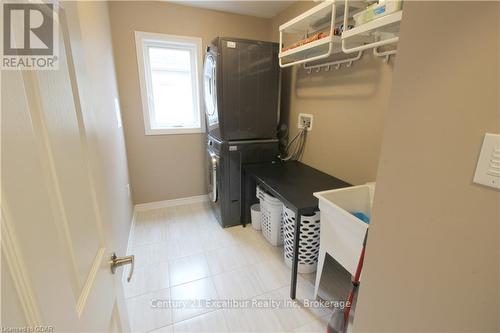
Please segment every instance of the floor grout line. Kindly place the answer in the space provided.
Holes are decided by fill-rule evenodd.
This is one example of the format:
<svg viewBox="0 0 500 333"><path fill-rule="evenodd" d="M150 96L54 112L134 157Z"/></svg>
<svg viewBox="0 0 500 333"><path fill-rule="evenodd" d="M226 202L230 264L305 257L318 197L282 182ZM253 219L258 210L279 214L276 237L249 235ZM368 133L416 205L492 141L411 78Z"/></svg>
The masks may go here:
<svg viewBox="0 0 500 333"><path fill-rule="evenodd" d="M204 247L198 251L180 256L151 262L140 267L151 267L161 263L167 265L169 283L168 287L142 293L126 298L127 301L142 296L167 290L171 300L173 288L180 287L206 279L210 280L218 300L222 294L214 279L220 276L247 269L251 269L259 265L264 265L264 269L267 262L273 268L283 254L275 251L282 251L268 244L268 248L264 250L262 258L252 260L251 252L242 254L246 262L240 266L228 268L216 273L210 263L208 254L232 247L236 247L246 252L246 247L262 246L262 239L256 230L250 228L219 229L211 228L215 226L221 228L218 224L214 223L212 216L207 214L207 209L206 205L195 206L189 204L180 206L151 210L148 214L138 215L135 227L132 232L131 247L131 252L164 243L175 241L181 242L186 239L181 234L185 232L189 238L190 227L196 229L196 225L207 219L214 224L204 230L204 234L199 238L203 240L208 235L222 232L226 234L227 239L223 238L224 244L213 248ZM189 257L202 255L208 267L208 275L188 281L172 285L170 277L171 262ZM174 318L174 309L170 309L172 320L170 324L148 330L148 332L171 326L175 333L174 326L199 317L221 311L224 321L224 328L230 330L227 314L228 308L203 309L207 312L194 314L193 316L177 321ZM290 286L289 282L283 285L274 287L270 289L265 288L266 282L261 274L254 269L257 282L261 291L244 299L252 300ZM174 231L180 236L172 237L168 239L164 238L158 241L158 237L164 237L170 226L177 223L185 223L186 221L191 225ZM309 324L324 317L311 312L313 319L292 329L293 330ZM161 235L155 235L154 228L162 228ZM281 329L285 331L279 319L273 314ZM151 250L150 256L155 256L158 252ZM285 296L276 295L281 299L289 299ZM307 278L303 277L304 281L311 283ZM190 213L196 217L189 219ZM150 237L153 242L146 241ZM147 257L149 251L145 251ZM277 270L283 268L277 266ZM143 239L138 240L142 235Z"/></svg>

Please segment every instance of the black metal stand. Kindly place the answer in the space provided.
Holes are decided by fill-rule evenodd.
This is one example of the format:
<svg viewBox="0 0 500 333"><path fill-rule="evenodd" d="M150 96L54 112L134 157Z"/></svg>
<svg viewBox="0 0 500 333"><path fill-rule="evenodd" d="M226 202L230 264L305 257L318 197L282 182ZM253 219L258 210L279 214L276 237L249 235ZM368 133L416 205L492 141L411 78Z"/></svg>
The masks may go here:
<svg viewBox="0 0 500 333"><path fill-rule="evenodd" d="M295 221L294 244L294 249L292 267L291 281L290 298L292 299L296 299L297 280L298 274L299 251L300 243L300 238L301 214L300 210L295 210L296 217Z"/></svg>
<svg viewBox="0 0 500 333"><path fill-rule="evenodd" d="M248 164L244 166L243 171L242 197L245 201L242 203L241 218L241 224L245 225L250 222L250 206L257 201L255 197L255 186L258 184L271 194L279 199L289 208L295 211L296 217L294 239L294 248L291 277L290 298L296 299L300 243L301 216L313 213L318 209L317 199L313 195L314 192L337 188L348 187L350 184L296 161L289 162Z"/></svg>

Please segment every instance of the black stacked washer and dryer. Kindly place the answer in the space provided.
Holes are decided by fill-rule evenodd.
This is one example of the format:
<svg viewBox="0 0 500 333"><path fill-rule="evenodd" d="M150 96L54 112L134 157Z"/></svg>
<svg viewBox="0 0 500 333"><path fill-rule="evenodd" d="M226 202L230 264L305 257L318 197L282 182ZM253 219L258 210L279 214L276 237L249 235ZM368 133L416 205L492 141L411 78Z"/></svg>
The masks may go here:
<svg viewBox="0 0 500 333"><path fill-rule="evenodd" d="M277 131L279 112L280 71L278 61L278 44L267 42L221 37L217 37L207 48L205 58L203 79L206 116L208 132L207 149L209 180L208 190L211 204L221 225L226 227L240 224L242 197L241 191L242 177L242 164L276 160L278 153Z"/></svg>

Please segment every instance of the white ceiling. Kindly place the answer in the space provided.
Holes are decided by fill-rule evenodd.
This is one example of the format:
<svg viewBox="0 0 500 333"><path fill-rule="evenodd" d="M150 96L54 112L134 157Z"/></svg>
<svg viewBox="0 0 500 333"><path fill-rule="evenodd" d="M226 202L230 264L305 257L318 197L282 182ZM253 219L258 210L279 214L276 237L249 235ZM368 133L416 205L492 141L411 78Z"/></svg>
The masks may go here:
<svg viewBox="0 0 500 333"><path fill-rule="evenodd" d="M267 18L271 18L275 16L297 1L298 0L290 1L269 1L265 0L255 1L203 1L178 0L170 1L171 2L184 5L233 13L253 16Z"/></svg>

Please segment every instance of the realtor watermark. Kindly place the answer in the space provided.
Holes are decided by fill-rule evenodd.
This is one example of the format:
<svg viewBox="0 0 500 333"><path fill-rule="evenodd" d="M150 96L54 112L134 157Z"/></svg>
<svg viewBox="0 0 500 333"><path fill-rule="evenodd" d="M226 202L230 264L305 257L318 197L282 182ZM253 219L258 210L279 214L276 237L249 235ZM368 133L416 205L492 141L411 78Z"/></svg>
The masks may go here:
<svg viewBox="0 0 500 333"><path fill-rule="evenodd" d="M2 326L1 328L1 332L4 333L51 333L55 332L55 328L51 325L46 325L48 326L30 326L10 327Z"/></svg>
<svg viewBox="0 0 500 333"><path fill-rule="evenodd" d="M299 303L297 301L285 299L192 299L188 300L176 299L152 299L150 304L151 308L158 309L215 309L249 309L253 308L258 309L268 309L305 308L314 308L318 309L323 308L337 308L342 310L346 307L350 307L350 302L346 300L338 301L316 300L305 299Z"/></svg>
<svg viewBox="0 0 500 333"><path fill-rule="evenodd" d="M2 70L54 70L58 69L58 34L59 30L58 23L58 8L57 3L31 1L27 2L15 1L17 2L2 1L1 10L2 24L1 61L0 66Z"/></svg>

